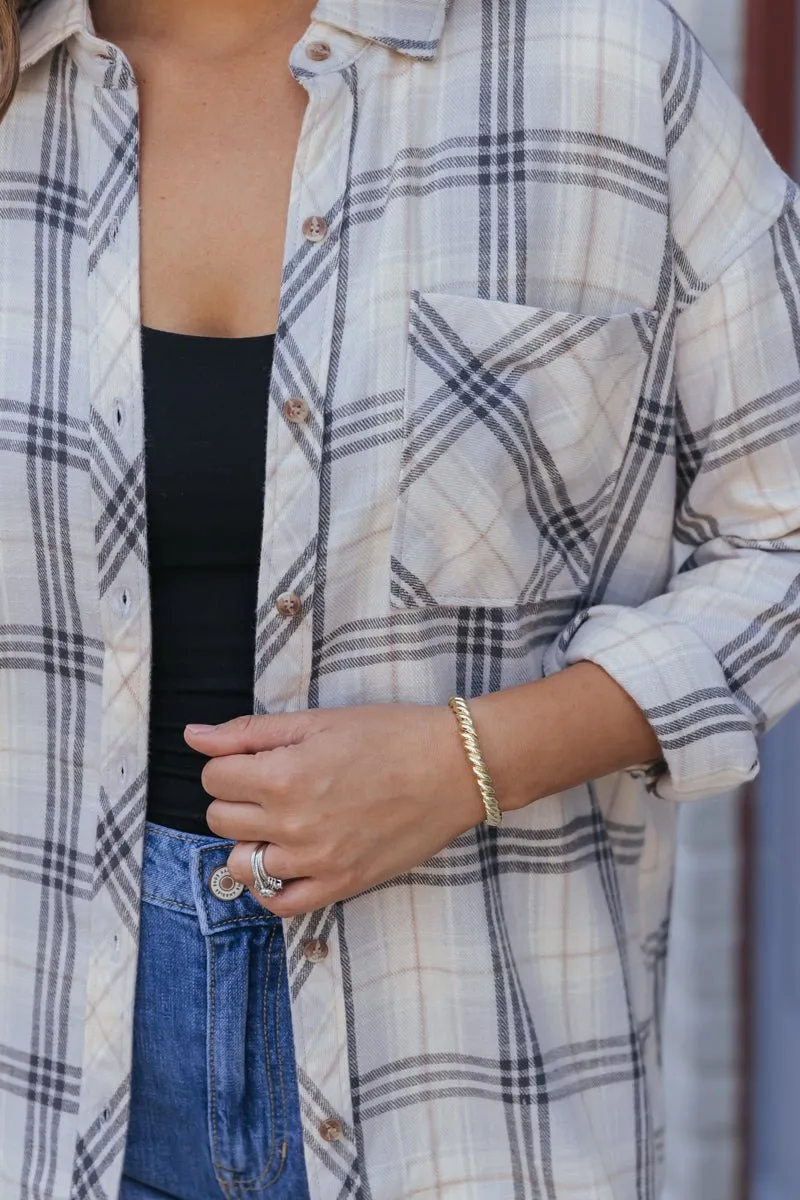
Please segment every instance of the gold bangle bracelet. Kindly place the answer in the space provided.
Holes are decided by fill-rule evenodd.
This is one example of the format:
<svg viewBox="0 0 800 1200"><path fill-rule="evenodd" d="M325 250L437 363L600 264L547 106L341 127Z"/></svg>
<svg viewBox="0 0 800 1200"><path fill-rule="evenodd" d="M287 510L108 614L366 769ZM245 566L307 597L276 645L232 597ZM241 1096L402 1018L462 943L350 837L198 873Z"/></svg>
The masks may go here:
<svg viewBox="0 0 800 1200"><path fill-rule="evenodd" d="M447 702L455 717L468 759L472 768L486 813L485 823L491 827L499 827L503 820L493 782L480 749L478 738L470 710L465 699L455 695Z"/></svg>

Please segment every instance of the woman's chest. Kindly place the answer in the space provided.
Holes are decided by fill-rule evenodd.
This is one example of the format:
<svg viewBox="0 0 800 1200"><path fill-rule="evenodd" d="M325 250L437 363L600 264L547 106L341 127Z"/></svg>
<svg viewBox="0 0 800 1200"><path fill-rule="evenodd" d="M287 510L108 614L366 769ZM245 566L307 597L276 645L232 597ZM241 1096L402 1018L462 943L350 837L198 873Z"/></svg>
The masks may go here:
<svg viewBox="0 0 800 1200"><path fill-rule="evenodd" d="M672 301L665 172L644 117L622 116L594 135L535 126L537 102L555 126L561 117L537 83L500 122L472 71L450 73L447 104L430 105L443 84L421 69L379 71L373 58L308 78L309 108L281 190L280 320L270 392L262 599L269 597L325 537L337 546L336 571L369 579L368 607L409 607L445 603L529 604L583 593L590 586L625 479L654 478L639 525L663 559L673 500L670 313ZM48 84L24 98L29 124L40 122L40 142L19 172L19 204L0 221L4 303L0 328L0 393L16 413L0 453L17 456L5 479L22 479L32 463L60 464L71 503L61 518L85 561L96 555L101 595L116 587L121 612L146 557L143 416L140 351L143 203L139 106L131 90L68 89L75 69L63 51L50 63ZM165 257L202 265L206 251L189 224ZM268 268L256 253L244 288L222 313L236 314ZM145 252L155 259L167 222ZM14 504L18 487L8 482L6 504ZM158 163L150 200L158 202ZM220 228L220 246L236 233Z"/></svg>
<svg viewBox="0 0 800 1200"><path fill-rule="evenodd" d="M307 93L285 69L289 46L282 40L263 51L260 46L228 58L221 54L208 62L183 61L153 47L133 63L143 81L140 87L139 188L141 305L143 322L151 327L207 336L248 337L275 330L286 236L286 217Z"/></svg>

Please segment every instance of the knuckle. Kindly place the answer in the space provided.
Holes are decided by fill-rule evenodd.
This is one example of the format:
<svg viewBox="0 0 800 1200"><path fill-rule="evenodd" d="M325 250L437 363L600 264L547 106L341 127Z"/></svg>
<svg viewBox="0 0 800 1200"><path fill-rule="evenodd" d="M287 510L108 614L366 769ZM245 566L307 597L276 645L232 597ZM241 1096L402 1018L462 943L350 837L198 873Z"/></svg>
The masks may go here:
<svg viewBox="0 0 800 1200"><path fill-rule="evenodd" d="M214 794L214 784L217 777L217 767L216 760L212 759L203 766L200 776L201 784L206 793L213 796Z"/></svg>
<svg viewBox="0 0 800 1200"><path fill-rule="evenodd" d="M309 846L313 832L309 822L305 816L290 809L281 816L281 833L286 842L292 844L300 844L307 848L307 852L313 857L314 851Z"/></svg>
<svg viewBox="0 0 800 1200"><path fill-rule="evenodd" d="M209 827L214 833L223 834L222 824L222 816L218 802L215 799L206 810L206 821Z"/></svg>
<svg viewBox="0 0 800 1200"><path fill-rule="evenodd" d="M267 770L265 785L270 794L279 799L288 799L294 793L296 786L296 776L288 762L284 761L275 762L266 752L263 756L259 756L261 763Z"/></svg>
<svg viewBox="0 0 800 1200"><path fill-rule="evenodd" d="M232 850L227 860L227 865L232 877L250 887L252 886L252 876L250 872L249 852L237 845Z"/></svg>
<svg viewBox="0 0 800 1200"><path fill-rule="evenodd" d="M327 857L329 862L335 864L337 876L349 876L355 873L359 866L359 860L348 841L337 841L327 847Z"/></svg>
<svg viewBox="0 0 800 1200"><path fill-rule="evenodd" d="M233 732L245 735L256 731L258 718L253 714L245 714L233 719L230 723L230 727Z"/></svg>
<svg viewBox="0 0 800 1200"><path fill-rule="evenodd" d="M303 859L304 869L308 876L314 878L324 878L330 874L330 858L326 851L320 848L312 847L304 849Z"/></svg>
<svg viewBox="0 0 800 1200"><path fill-rule="evenodd" d="M290 780L286 777L282 775L274 780L270 780L268 790L273 799L280 801L287 801L291 798L293 791Z"/></svg>
<svg viewBox="0 0 800 1200"><path fill-rule="evenodd" d="M351 895L356 894L362 890L361 875L360 871L354 866L345 864L338 872L337 885L337 891L344 895Z"/></svg>
<svg viewBox="0 0 800 1200"><path fill-rule="evenodd" d="M232 877L238 882L246 886L252 882L252 877L246 866L242 863L235 860L228 860L228 868Z"/></svg>

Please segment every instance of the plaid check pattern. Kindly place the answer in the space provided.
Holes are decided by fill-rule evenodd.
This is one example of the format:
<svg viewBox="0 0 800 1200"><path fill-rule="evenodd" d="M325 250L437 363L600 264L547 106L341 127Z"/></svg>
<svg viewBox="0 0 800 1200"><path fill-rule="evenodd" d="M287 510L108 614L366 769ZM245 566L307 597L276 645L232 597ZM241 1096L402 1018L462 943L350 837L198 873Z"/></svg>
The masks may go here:
<svg viewBox="0 0 800 1200"><path fill-rule="evenodd" d="M440 702L526 682L582 659L599 663L638 701L660 738L662 761L542 800L493 831L480 827L410 873L347 903L287 923L286 942L309 1177L313 1200L657 1200L661 1181L660 1025L673 847L673 803L733 788L757 772L757 735L800 698L800 201L685 25L656 0L320 0L306 37L332 45L321 64L295 46L289 66L310 95L292 193L270 406L254 683L256 712L395 701ZM118 1193L127 1119L147 751L150 646L138 302L138 116L135 80L122 54L93 35L86 0L38 0L23 7L23 79L0 139L0 1200L112 1200ZM304 241L301 223L314 213L329 222L325 242ZM301 394L310 408L303 426L284 419L283 401ZM274 603L287 590L302 598L302 614L287 619ZM311 962L302 947L321 937L330 954Z"/></svg>

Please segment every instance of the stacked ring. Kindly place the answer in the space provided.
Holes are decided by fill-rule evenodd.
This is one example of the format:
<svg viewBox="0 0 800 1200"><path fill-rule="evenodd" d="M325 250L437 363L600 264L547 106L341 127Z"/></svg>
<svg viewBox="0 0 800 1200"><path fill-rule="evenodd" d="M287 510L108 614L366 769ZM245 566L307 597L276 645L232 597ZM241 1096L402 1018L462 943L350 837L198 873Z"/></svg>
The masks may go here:
<svg viewBox="0 0 800 1200"><path fill-rule="evenodd" d="M285 884L282 880L267 873L264 867L263 854L269 843L260 843L254 850L251 856L251 866L254 879L254 889L262 899L273 899L282 889Z"/></svg>

